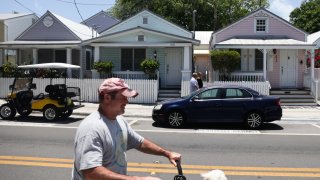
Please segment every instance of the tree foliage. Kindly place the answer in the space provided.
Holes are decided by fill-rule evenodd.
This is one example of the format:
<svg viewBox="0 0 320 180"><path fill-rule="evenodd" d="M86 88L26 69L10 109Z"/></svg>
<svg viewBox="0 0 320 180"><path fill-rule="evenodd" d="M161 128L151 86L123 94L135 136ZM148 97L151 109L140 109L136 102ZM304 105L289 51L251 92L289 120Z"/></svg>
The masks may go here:
<svg viewBox="0 0 320 180"><path fill-rule="evenodd" d="M111 15L121 20L126 19L134 15L144 9L148 9L153 12L161 16L167 20L172 22L185 28L191 31L193 30L193 11L196 10L196 25L195 30L208 30L210 31L220 29L241 18L248 14L248 13L261 7L269 7L268 0L227 0L229 1L221 0L116 0L115 5L108 11Z"/></svg>
<svg viewBox="0 0 320 180"><path fill-rule="evenodd" d="M300 28L306 31L307 32L312 33L316 32L320 30L320 0L304 0L299 8L295 8L290 14L290 22L294 24L295 26Z"/></svg>

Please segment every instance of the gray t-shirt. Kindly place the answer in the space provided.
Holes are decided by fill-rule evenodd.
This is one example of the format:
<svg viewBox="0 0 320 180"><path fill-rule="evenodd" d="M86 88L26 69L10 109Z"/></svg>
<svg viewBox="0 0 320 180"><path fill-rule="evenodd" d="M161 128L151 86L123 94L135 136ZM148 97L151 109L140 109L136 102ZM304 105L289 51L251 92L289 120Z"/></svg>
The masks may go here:
<svg viewBox="0 0 320 180"><path fill-rule="evenodd" d="M130 149L134 148L138 148L142 142L143 142L144 138L135 132L121 116L117 116L116 120L110 120L108 119L97 111L92 113L82 121L77 130L74 143L75 147L75 159L73 171L72 175L72 179L76 180L80 180L85 179L81 171L82 170L88 169L100 166L103 166L114 172L121 174L127 174L127 160L125 152Z"/></svg>

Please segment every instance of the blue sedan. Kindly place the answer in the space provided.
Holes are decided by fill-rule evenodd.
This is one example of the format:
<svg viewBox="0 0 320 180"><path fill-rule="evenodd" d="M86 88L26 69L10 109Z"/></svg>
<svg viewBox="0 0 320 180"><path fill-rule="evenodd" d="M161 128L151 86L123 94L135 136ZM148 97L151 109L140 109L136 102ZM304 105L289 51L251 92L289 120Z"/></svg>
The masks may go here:
<svg viewBox="0 0 320 180"><path fill-rule="evenodd" d="M224 123L243 123L248 129L260 129L264 122L269 122L277 120L281 120L282 114L282 109L280 103L280 98L276 97L263 95L249 88L240 86L213 86L211 87L203 88L192 93L184 97L159 102L153 109L152 117L154 121L167 124L173 127L181 127L186 123L207 123L211 122Z"/></svg>

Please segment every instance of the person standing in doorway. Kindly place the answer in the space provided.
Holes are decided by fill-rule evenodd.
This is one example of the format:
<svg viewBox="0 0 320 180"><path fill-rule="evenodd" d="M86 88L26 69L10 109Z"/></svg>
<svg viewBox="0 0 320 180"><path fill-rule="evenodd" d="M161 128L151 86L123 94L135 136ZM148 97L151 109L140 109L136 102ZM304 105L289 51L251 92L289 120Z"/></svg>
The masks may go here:
<svg viewBox="0 0 320 180"><path fill-rule="evenodd" d="M158 178L150 176L146 177L132 176L127 175L127 164L126 151L134 148L142 152L155 155L164 156L176 167L176 160L181 160L181 154L167 150L159 146L135 132L121 115L125 113L125 107L128 103L128 98L137 96L138 94L135 90L129 89L128 85L121 79L117 78L107 78L100 86L98 90L99 100L99 106L98 110L92 113L82 121L77 130L74 143L74 164L72 178L74 180L92 179L107 180L111 179L116 180L161 180Z"/></svg>
<svg viewBox="0 0 320 180"><path fill-rule="evenodd" d="M195 91L199 89L199 86L197 80L197 73L193 73L191 78L190 81L190 92L191 94L194 90Z"/></svg>
<svg viewBox="0 0 320 180"><path fill-rule="evenodd" d="M202 74L203 73L199 72L197 74L197 80L199 88L202 88L203 86Z"/></svg>

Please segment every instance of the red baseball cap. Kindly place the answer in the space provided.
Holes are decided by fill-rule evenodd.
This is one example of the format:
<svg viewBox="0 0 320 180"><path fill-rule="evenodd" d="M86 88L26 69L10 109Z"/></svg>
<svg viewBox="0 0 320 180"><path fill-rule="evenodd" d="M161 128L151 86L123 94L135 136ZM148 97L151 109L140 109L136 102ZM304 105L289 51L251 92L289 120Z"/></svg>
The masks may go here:
<svg viewBox="0 0 320 180"><path fill-rule="evenodd" d="M105 80L104 80L100 86L98 90L99 94L104 94L112 92L121 91L122 91L121 94L127 97L134 97L138 96L139 93L134 90L130 89L128 85L125 83L123 79L117 78L109 78Z"/></svg>

